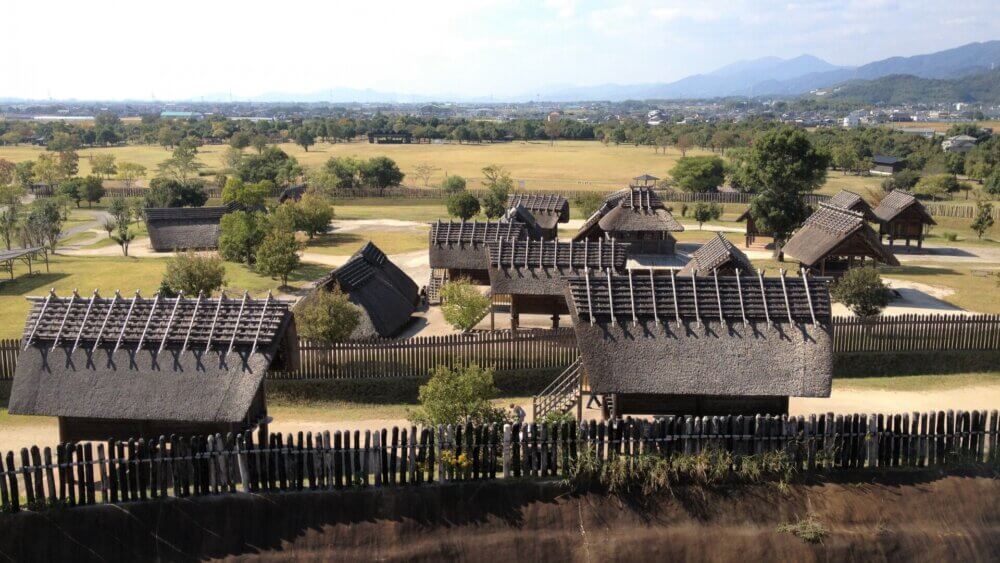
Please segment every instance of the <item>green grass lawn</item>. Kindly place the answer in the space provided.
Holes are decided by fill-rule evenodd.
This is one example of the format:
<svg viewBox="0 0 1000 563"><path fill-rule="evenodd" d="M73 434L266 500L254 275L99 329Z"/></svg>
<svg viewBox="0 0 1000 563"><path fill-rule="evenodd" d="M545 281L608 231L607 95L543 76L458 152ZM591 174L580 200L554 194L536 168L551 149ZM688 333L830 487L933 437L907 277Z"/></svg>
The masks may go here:
<svg viewBox="0 0 1000 563"><path fill-rule="evenodd" d="M837 378L832 382L835 390L929 391L936 391L968 387L995 386L1000 385L1000 371L993 372L952 374L940 375L912 375L885 377L853 378Z"/></svg>
<svg viewBox="0 0 1000 563"><path fill-rule="evenodd" d="M348 220L388 219L423 222L432 222L438 220L446 220L450 218L444 203L438 200L415 200L407 199L387 198L385 199L338 199L334 201L335 219Z"/></svg>
<svg viewBox="0 0 1000 563"><path fill-rule="evenodd" d="M306 251L339 256L352 255L369 240L387 254L397 254L427 249L427 235L429 228L408 230L369 230L345 232L336 232L318 236L312 241L307 241Z"/></svg>
<svg viewBox="0 0 1000 563"><path fill-rule="evenodd" d="M1000 288L997 284L996 277L973 275L972 270L995 268L998 265L974 265L947 263L929 263L918 265L905 265L898 267L880 267L883 276L917 282L951 289L956 292L943 299L948 302L967 310L984 313L1000 313Z"/></svg>

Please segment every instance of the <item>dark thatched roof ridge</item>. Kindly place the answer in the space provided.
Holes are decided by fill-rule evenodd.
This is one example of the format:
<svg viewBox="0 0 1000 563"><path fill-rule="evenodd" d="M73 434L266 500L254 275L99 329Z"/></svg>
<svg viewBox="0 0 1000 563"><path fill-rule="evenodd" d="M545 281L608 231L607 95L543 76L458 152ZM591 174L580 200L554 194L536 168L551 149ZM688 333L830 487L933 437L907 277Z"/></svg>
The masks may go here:
<svg viewBox="0 0 1000 563"><path fill-rule="evenodd" d="M856 193L848 190L842 190L826 201L828 204L855 212L861 213L867 221L877 222L878 220L871 207L863 197Z"/></svg>
<svg viewBox="0 0 1000 563"><path fill-rule="evenodd" d="M458 269L487 271L487 244L502 240L510 242L527 238L526 225L521 222L442 222L432 223L429 235L430 246L429 257L429 267L436 269Z"/></svg>
<svg viewBox="0 0 1000 563"><path fill-rule="evenodd" d="M709 241L701 246L691 255L691 260L677 274L682 275L689 275L693 272L697 274L708 275L717 270L734 270L748 272L753 271L753 266L747 256L719 232Z"/></svg>
<svg viewBox="0 0 1000 563"><path fill-rule="evenodd" d="M653 188L637 186L631 186L609 195L601 206L585 222L573 240L580 240L591 237L597 229L607 233L618 231L683 231L684 229L666 208Z"/></svg>
<svg viewBox="0 0 1000 563"><path fill-rule="evenodd" d="M899 265L898 260L881 242L878 235L865 221L862 214L821 202L819 209L808 218L800 229L793 235L782 249L785 255L811 267L817 264L828 255L835 254L840 247L853 241L868 248L868 255L881 262L891 265Z"/></svg>
<svg viewBox="0 0 1000 563"><path fill-rule="evenodd" d="M555 228L558 223L567 223L570 217L569 202L565 197L555 194L526 194L520 193L508 195L507 208L522 206L534 216L536 222L543 228L550 229Z"/></svg>
<svg viewBox="0 0 1000 563"><path fill-rule="evenodd" d="M148 208L144 210L145 219L150 238L151 247L158 252L193 249L213 249L218 247L221 218L228 213L244 209L237 203L230 203L224 206L204 207Z"/></svg>
<svg viewBox="0 0 1000 563"><path fill-rule="evenodd" d="M934 225L936 223L921 202L908 192L896 189L885 196L874 210L874 214L881 222L886 223L890 222L903 212L911 208L917 212L925 224Z"/></svg>
<svg viewBox="0 0 1000 563"><path fill-rule="evenodd" d="M273 299L145 298L103 298L95 297L35 298L25 326L25 349L20 353L10 400L11 413L110 419L211 422L240 422L246 417L268 368L279 357L294 364L297 340L289 303Z"/></svg>
<svg viewBox="0 0 1000 563"><path fill-rule="evenodd" d="M585 270L603 271L608 269L624 273L628 257L629 245L620 243L606 243L602 240L595 242L559 242L554 241L520 241L513 243L501 242L489 245L489 273L493 294L526 295L564 295L566 277L581 274Z"/></svg>
<svg viewBox="0 0 1000 563"><path fill-rule="evenodd" d="M296 202L300 200L307 190L307 186L304 184L300 184L285 188L278 197L279 204L289 200L295 201Z"/></svg>

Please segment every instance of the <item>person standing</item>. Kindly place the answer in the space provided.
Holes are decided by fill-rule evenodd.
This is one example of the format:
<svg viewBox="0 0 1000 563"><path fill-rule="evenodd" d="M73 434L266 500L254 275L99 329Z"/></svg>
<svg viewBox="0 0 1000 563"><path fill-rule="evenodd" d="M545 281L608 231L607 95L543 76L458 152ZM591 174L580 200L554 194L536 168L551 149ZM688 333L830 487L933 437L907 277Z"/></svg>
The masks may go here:
<svg viewBox="0 0 1000 563"><path fill-rule="evenodd" d="M526 413L524 409L519 405L515 404L511 404L510 409L512 410L518 424L523 424L526 417Z"/></svg>

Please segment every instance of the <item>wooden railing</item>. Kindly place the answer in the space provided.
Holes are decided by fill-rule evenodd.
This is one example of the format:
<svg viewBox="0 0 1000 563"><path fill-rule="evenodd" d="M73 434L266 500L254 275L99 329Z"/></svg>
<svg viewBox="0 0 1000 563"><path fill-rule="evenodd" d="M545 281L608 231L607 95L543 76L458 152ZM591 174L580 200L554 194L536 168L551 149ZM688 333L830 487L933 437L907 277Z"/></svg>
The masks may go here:
<svg viewBox="0 0 1000 563"><path fill-rule="evenodd" d="M842 317L834 318L834 353L954 351L959 350L1000 350L1000 315L900 315L896 316L880 316L870 320Z"/></svg>
<svg viewBox="0 0 1000 563"><path fill-rule="evenodd" d="M55 448L34 446L5 454L0 462L0 511L63 509L76 506L224 494L401 486L503 478L570 478L579 457L586 454L588 465L599 466L621 456L677 456L724 450L733 454L722 469L731 475L745 462L769 452L779 452L782 465L793 471L994 465L998 464L998 413L994 410L880 415L873 414L790 416L669 416L653 422L630 420L585 423L417 427L359 431L310 432L291 435L254 433L114 441L60 444Z"/></svg>

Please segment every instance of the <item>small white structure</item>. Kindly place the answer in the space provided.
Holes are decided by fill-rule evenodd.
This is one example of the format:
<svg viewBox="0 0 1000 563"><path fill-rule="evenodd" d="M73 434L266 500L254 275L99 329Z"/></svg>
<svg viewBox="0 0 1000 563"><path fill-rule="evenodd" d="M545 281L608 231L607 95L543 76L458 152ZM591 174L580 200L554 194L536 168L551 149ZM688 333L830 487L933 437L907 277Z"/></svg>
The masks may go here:
<svg viewBox="0 0 1000 563"><path fill-rule="evenodd" d="M977 138L967 135L957 135L943 140L941 146L944 151L954 153L966 153L973 149L977 142Z"/></svg>

